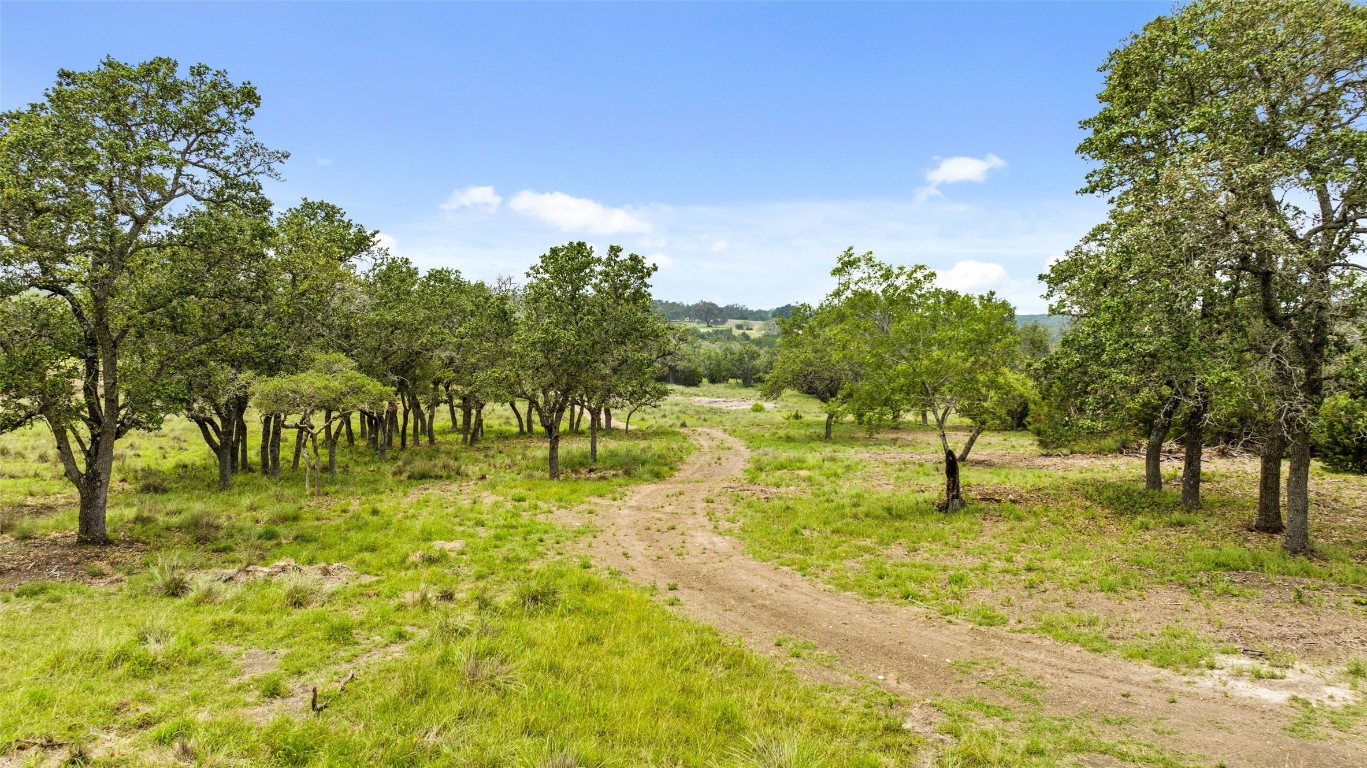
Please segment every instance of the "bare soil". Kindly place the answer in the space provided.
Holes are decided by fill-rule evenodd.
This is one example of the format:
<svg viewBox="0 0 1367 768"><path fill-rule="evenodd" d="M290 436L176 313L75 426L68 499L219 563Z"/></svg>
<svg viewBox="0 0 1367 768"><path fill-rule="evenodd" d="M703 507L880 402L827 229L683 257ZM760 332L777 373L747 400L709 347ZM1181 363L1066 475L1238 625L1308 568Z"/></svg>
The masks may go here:
<svg viewBox="0 0 1367 768"><path fill-rule="evenodd" d="M719 398L695 396L682 399L692 404L717 408L724 410L749 410L757 400L735 398ZM767 410L773 410L781 407L779 403L770 401L763 402Z"/></svg>
<svg viewBox="0 0 1367 768"><path fill-rule="evenodd" d="M717 429L691 430L700 448L666 481L633 488L622 500L605 502L594 508L557 512L559 520L574 525L590 524L596 533L581 544L602 562L640 584L660 586L663 595L677 596L682 613L740 636L760 652L775 653L775 642L806 641L835 658L835 665L857 680L871 680L890 691L924 702L942 696L992 697L993 690L964 668L1005 669L1045 685L1039 694L1047 714L1092 716L1094 722L1122 723L1100 729L1112 735L1154 742L1165 748L1234 766L1358 768L1367 764L1367 742L1352 737L1308 742L1284 732L1296 713L1262 681L1240 679L1237 685L1208 676L1193 680L1157 668L1097 654L1045 638L950 621L919 608L877 603L812 582L789 570L753 559L717 523L730 486L738 482L749 460L745 444ZM923 730L929 716L922 705L907 713L914 730Z"/></svg>
<svg viewBox="0 0 1367 768"><path fill-rule="evenodd" d="M0 590L13 588L31 581L51 580L73 581L96 585L106 585L119 582L124 578L119 569L141 563L146 547L133 541L116 541L98 546L78 544L75 533L66 533L17 540L12 537L0 535Z"/></svg>

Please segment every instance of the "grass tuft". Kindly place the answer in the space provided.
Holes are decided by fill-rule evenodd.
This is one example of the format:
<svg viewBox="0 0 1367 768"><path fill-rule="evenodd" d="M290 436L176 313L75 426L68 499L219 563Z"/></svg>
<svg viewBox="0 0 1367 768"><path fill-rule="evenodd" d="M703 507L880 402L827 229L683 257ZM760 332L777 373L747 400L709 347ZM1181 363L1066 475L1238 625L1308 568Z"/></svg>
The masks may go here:
<svg viewBox="0 0 1367 768"><path fill-rule="evenodd" d="M177 598L185 595L190 592L191 586L189 575L181 558L173 554L163 554L158 556L156 563L148 568L148 574L151 581L151 589L152 594L165 597Z"/></svg>

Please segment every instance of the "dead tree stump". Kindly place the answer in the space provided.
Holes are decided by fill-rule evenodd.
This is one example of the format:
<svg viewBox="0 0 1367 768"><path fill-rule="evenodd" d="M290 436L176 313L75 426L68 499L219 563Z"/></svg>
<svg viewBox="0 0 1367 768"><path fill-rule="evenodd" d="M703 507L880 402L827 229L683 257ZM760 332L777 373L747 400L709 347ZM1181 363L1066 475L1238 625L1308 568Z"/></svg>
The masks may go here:
<svg viewBox="0 0 1367 768"><path fill-rule="evenodd" d="M959 474L958 461L952 450L946 450L945 455L946 490L945 511L949 513L957 512L963 506Z"/></svg>

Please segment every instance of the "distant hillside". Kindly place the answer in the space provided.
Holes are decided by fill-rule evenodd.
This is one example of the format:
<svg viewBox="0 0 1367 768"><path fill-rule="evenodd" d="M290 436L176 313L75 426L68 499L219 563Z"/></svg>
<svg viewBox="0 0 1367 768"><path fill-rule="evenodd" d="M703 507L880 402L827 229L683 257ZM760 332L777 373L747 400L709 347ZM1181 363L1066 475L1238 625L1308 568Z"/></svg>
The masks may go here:
<svg viewBox="0 0 1367 768"><path fill-rule="evenodd" d="M1061 315L1035 314L1033 315L1017 315L1016 320L1018 327L1034 321L1049 329L1051 337L1055 340L1061 337L1071 318Z"/></svg>

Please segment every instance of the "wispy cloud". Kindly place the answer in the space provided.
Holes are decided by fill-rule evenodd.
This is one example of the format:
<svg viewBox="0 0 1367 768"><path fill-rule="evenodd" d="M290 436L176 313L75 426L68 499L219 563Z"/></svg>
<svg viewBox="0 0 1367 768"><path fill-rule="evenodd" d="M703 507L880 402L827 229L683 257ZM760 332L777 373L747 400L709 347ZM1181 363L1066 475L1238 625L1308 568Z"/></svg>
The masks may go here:
<svg viewBox="0 0 1367 768"><path fill-rule="evenodd" d="M451 266L474 279L491 279L501 274L519 277L549 247L569 239L587 239L600 249L614 243L641 254L662 267L653 280L657 297L690 301L702 298L769 308L793 301L817 302L834 286L829 272L845 247L872 251L883 260L901 264L924 264L937 272L940 285L973 292L994 290L1026 313L1044 311L1036 276L1106 215L1102 201L1085 198L971 205L934 200L919 204L910 199L873 200L780 201L726 206L637 205L615 210L587 200L587 206L559 201L569 195L529 193L516 194L498 214L471 218L431 215L406 227L386 227L402 242L404 254L425 267Z"/></svg>
<svg viewBox="0 0 1367 768"><path fill-rule="evenodd" d="M497 194L492 186L473 186L453 191L447 199L438 206L442 211L454 212L464 209L472 209L484 212L493 212L497 210L502 201L502 197Z"/></svg>
<svg viewBox="0 0 1367 768"><path fill-rule="evenodd" d="M985 181L990 171L1007 166L1006 162L994 154L989 153L983 158L960 156L941 158L937 166L927 171L924 177L927 184L916 191L916 202L923 202L931 198L943 196L939 186L964 182L981 183Z"/></svg>
<svg viewBox="0 0 1367 768"><path fill-rule="evenodd" d="M320 156L318 156L315 161L318 166L330 166L334 162L332 158Z"/></svg>
<svg viewBox="0 0 1367 768"><path fill-rule="evenodd" d="M516 194L509 202L510 209L553 225L563 231L594 234L620 234L624 233L647 234L652 231L651 223L641 219L624 209L607 207L593 200L574 197L561 192L543 193L525 190Z"/></svg>

